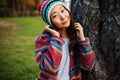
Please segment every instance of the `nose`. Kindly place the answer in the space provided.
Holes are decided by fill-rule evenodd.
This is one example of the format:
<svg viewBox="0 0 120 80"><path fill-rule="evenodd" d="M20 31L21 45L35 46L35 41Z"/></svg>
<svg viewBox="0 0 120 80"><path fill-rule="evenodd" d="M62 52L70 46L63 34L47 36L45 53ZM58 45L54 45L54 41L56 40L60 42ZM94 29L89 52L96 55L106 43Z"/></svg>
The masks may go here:
<svg viewBox="0 0 120 80"><path fill-rule="evenodd" d="M60 15L60 19L63 20L65 19L65 14L61 13Z"/></svg>

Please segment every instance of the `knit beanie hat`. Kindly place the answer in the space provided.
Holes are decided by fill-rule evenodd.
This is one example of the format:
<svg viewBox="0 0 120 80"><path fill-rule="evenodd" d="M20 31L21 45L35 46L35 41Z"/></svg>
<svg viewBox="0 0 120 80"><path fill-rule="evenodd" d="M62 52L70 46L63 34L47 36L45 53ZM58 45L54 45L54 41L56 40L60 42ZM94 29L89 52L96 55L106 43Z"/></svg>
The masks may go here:
<svg viewBox="0 0 120 80"><path fill-rule="evenodd" d="M60 4L64 6L65 7L66 7L64 2L63 2L60 0L46 0L41 3L37 5L39 6L37 7L39 11L40 15L45 22L51 26L52 26L52 24L50 18L50 12L52 8L56 5Z"/></svg>

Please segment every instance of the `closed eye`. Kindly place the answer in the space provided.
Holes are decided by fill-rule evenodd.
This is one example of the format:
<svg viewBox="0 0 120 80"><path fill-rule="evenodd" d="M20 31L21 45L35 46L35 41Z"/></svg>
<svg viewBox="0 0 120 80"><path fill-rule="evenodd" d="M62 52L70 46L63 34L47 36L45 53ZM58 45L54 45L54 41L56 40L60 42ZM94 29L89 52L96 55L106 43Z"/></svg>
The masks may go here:
<svg viewBox="0 0 120 80"><path fill-rule="evenodd" d="M51 16L53 17L51 18L55 18L59 15L56 14Z"/></svg>
<svg viewBox="0 0 120 80"><path fill-rule="evenodd" d="M62 9L61 12L63 13L65 10L66 9Z"/></svg>

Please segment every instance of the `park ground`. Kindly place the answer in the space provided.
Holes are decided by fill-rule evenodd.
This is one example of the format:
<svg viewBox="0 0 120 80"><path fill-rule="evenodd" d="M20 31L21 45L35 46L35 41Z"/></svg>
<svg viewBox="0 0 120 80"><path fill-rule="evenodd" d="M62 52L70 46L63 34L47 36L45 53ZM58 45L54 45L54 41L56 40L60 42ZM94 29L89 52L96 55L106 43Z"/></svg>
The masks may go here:
<svg viewBox="0 0 120 80"><path fill-rule="evenodd" d="M21 17L17 18L0 18L0 80L35 80L37 76L38 76L40 72L39 68L36 63L34 51L35 41L38 35L43 31L45 23L44 23L40 17Z"/></svg>

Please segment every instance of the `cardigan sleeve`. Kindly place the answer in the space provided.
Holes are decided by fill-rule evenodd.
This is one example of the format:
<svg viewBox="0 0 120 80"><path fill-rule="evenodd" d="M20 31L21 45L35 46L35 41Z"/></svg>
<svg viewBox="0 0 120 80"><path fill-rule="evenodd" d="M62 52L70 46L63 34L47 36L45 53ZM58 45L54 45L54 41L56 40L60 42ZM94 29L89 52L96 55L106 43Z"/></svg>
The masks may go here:
<svg viewBox="0 0 120 80"><path fill-rule="evenodd" d="M56 36L52 36L48 42L48 40L46 36L47 35L42 35L36 40L35 49L35 54L37 62L38 66L39 64L40 69L45 70L43 71L49 72L54 74L58 71L58 67L59 67L62 56L62 46L64 42L62 38Z"/></svg>
<svg viewBox="0 0 120 80"><path fill-rule="evenodd" d="M94 65L95 55L93 49L92 51L92 47L91 47L89 38L87 38L83 41L79 41L79 50L80 48L79 61L80 67L87 70L91 70L92 69Z"/></svg>

